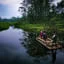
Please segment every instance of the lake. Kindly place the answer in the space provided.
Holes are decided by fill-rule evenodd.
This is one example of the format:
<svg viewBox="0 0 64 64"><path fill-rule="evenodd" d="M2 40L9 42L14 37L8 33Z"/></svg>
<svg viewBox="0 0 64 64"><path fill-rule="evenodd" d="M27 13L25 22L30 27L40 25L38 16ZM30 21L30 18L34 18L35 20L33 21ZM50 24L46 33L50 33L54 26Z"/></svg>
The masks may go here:
<svg viewBox="0 0 64 64"><path fill-rule="evenodd" d="M29 33L24 31L24 30L16 28L15 28L12 26L10 26L9 29L1 31L0 32L0 64L64 64L64 49L59 50L55 50L55 51L51 53L52 52L48 50L40 44L35 40L35 36L33 36L34 34L33 35Z"/></svg>

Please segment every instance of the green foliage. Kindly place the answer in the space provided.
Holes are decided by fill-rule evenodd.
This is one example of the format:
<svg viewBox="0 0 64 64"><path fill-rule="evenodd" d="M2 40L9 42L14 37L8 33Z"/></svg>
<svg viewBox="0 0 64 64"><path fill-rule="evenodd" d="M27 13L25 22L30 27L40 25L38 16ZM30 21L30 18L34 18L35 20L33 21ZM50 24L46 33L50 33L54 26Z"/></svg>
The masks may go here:
<svg viewBox="0 0 64 64"><path fill-rule="evenodd" d="M3 30L10 28L8 27L14 25L16 23L14 22L0 22L0 31Z"/></svg>
<svg viewBox="0 0 64 64"><path fill-rule="evenodd" d="M38 21L43 20L41 19L49 15L49 2L48 4L49 0L24 0L22 4L21 2L22 6L20 8L21 14L23 12L23 16L27 19L28 19L31 24L33 21L37 21L38 19ZM22 11L22 10L23 10L24 11ZM26 14L27 14L27 15L26 16Z"/></svg>
<svg viewBox="0 0 64 64"><path fill-rule="evenodd" d="M23 29L27 31L34 32L39 32L39 31L44 29L43 24L20 24L22 25L18 25L18 27Z"/></svg>
<svg viewBox="0 0 64 64"><path fill-rule="evenodd" d="M9 25L9 23L4 22L0 22L0 30L8 29Z"/></svg>

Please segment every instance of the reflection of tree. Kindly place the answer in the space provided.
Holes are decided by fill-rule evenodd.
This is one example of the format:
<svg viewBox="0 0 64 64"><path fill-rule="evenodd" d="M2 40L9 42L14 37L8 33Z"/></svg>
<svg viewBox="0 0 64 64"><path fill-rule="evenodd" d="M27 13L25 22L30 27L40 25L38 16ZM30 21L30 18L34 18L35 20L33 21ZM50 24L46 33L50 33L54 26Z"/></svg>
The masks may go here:
<svg viewBox="0 0 64 64"><path fill-rule="evenodd" d="M52 63L55 64L56 58L56 50L53 50L52 53Z"/></svg>
<svg viewBox="0 0 64 64"><path fill-rule="evenodd" d="M35 38L36 38L36 34L34 33L29 33L29 35L26 41L26 45L24 42L24 44L27 49L27 53L31 56L37 56L35 57L39 56L37 57L43 56L47 54L47 49L46 51L44 47L43 49L43 46L37 42Z"/></svg>
<svg viewBox="0 0 64 64"><path fill-rule="evenodd" d="M29 37L28 35L27 38L25 38L23 42L22 41L23 46L27 49L27 52L30 56L35 57L34 62L40 63L40 59L39 58L43 56L43 58L51 52L49 50L48 50L39 43L37 42L35 38L36 38L36 34L34 33L29 33ZM54 64L56 60L56 50L52 50L51 53L52 57L52 63ZM24 35L26 36L26 34ZM49 52L49 53L48 54L48 52Z"/></svg>

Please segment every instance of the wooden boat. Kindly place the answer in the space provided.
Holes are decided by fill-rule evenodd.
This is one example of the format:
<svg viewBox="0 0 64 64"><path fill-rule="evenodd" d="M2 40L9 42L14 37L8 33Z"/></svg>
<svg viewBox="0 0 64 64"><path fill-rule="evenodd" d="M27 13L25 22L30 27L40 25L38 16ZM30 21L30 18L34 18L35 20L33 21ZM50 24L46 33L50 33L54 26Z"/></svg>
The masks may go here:
<svg viewBox="0 0 64 64"><path fill-rule="evenodd" d="M62 45L59 43L52 43L53 40L49 38L46 39L46 41L42 38L38 37L35 39L48 49L51 50L62 48Z"/></svg>

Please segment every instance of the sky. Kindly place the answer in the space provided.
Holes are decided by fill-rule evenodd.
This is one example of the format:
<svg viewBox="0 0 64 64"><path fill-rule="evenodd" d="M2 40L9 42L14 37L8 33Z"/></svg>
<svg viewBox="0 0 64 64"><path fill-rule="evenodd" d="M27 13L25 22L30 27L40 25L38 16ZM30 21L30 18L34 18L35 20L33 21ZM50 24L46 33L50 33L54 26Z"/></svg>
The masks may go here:
<svg viewBox="0 0 64 64"><path fill-rule="evenodd" d="M21 5L19 4L24 0L0 0L0 17L5 18L18 17L22 16L21 15L19 11L18 10Z"/></svg>
<svg viewBox="0 0 64 64"><path fill-rule="evenodd" d="M53 5L57 6L57 3L59 3L63 0L53 0L55 1L51 2L51 6L53 6Z"/></svg>
<svg viewBox="0 0 64 64"><path fill-rule="evenodd" d="M22 16L18 10L21 5L19 4L24 0L0 0L0 17L5 18L17 17L21 17ZM58 3L62 0L54 0L51 5L52 6L53 5L57 6L57 2Z"/></svg>

